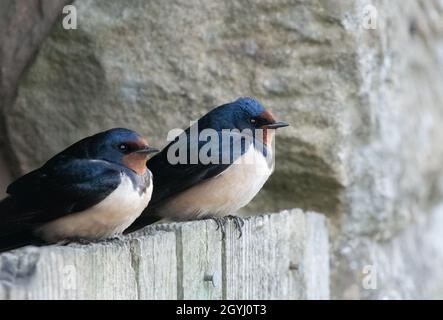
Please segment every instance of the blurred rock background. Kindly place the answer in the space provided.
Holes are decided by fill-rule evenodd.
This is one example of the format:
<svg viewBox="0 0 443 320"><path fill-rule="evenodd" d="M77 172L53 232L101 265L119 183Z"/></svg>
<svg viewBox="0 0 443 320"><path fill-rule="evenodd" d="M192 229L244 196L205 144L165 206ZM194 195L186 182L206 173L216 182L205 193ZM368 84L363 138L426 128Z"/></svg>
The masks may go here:
<svg viewBox="0 0 443 320"><path fill-rule="evenodd" d="M245 213L271 212L295 207L322 212L330 218L331 242L332 297L337 298L435 298L443 296L443 196L443 2L436 0L401 1L337 0L281 0L225 1L175 0L157 1L85 0L72 3L77 7L78 30L65 30L62 26L61 8L71 1L47 0L23 2L5 0L0 3L0 127L1 137L0 186L4 191L9 179L39 166L52 155L84 136L115 126L131 127L151 139L151 145L164 146L167 132L172 128L184 127L215 106L242 96L256 96L280 118L291 123L291 127L279 132L276 143L276 172Z"/></svg>

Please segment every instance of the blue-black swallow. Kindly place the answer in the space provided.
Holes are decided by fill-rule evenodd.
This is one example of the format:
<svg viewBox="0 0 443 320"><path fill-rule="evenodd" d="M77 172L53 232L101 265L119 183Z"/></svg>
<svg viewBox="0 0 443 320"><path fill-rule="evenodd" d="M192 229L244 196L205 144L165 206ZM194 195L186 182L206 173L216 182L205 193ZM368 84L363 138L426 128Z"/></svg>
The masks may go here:
<svg viewBox="0 0 443 320"><path fill-rule="evenodd" d="M93 241L112 237L122 233L140 214L150 201L153 187L151 171L145 167L148 155L159 150L150 147L145 139L135 132L127 129L115 128L86 138L72 145L49 160L40 168L21 177L8 186L7 191L9 196L0 202L0 251L11 249L30 244L56 243L77 240Z"/></svg>
<svg viewBox="0 0 443 320"><path fill-rule="evenodd" d="M199 119L197 123L188 128L160 152L149 160L147 165L154 175L154 189L151 201L146 209L130 228L128 232L136 230L159 219L186 220L209 218L214 218L224 234L225 217L232 217L241 235L242 220L232 215L250 202L260 190L273 171L273 137L277 128L288 126L286 122L276 121L271 112L266 110L260 102L251 98L241 98L233 102L217 107ZM207 157L200 157L200 152L208 150L208 140L217 140L216 147L208 151L212 162L208 163ZM175 156L186 150L186 162L176 163ZM211 133L207 129L214 131L217 137L207 138ZM229 131L229 139L224 138ZM197 130L198 136L192 133ZM199 156L195 162L197 152Z"/></svg>

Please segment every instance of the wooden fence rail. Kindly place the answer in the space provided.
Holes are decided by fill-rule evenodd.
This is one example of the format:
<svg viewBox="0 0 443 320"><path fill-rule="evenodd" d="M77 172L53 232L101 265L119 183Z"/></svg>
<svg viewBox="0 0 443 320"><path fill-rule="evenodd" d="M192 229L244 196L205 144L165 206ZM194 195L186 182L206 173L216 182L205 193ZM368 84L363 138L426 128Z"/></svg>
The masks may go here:
<svg viewBox="0 0 443 320"><path fill-rule="evenodd" d="M328 235L325 216L314 213L304 213L298 209L275 214L252 217L245 220L243 235L240 239L231 221L227 225L226 237L223 241L212 220L154 225L132 235L115 240L86 245L52 246L38 248L28 247L0 255L0 299L329 299L329 276Z"/></svg>

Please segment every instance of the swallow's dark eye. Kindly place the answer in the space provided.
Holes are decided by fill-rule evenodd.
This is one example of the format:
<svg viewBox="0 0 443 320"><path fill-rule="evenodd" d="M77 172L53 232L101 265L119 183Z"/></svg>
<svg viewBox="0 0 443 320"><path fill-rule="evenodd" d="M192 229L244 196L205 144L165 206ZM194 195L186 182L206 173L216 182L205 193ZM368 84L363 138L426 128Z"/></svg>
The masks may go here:
<svg viewBox="0 0 443 320"><path fill-rule="evenodd" d="M251 118L250 121L251 124L255 125L257 121L256 120L255 118Z"/></svg>
<svg viewBox="0 0 443 320"><path fill-rule="evenodd" d="M120 144L118 147L120 151L127 151L128 149L128 145L124 144Z"/></svg>

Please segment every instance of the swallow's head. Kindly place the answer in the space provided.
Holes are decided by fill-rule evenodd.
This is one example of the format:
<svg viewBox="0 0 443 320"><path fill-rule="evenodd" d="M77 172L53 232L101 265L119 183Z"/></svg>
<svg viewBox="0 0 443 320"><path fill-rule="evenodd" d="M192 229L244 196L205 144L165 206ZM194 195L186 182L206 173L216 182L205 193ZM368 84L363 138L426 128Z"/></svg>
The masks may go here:
<svg viewBox="0 0 443 320"><path fill-rule="evenodd" d="M238 98L236 101L226 104L215 109L208 114L212 118L211 125L217 129L237 129L241 131L245 129L248 129L254 132L258 129L262 129L264 133L265 141L266 144L267 140L266 137L269 130L273 131L278 128L289 126L289 124L285 122L276 120L271 112L265 109L263 105L258 101L252 98Z"/></svg>
<svg viewBox="0 0 443 320"><path fill-rule="evenodd" d="M92 146L95 150L96 158L123 165L141 175L145 173L146 169L146 164L149 154L158 152L158 150L149 146L147 140L143 138L137 133L131 130L120 128L116 128L104 132L95 136L96 138Z"/></svg>

